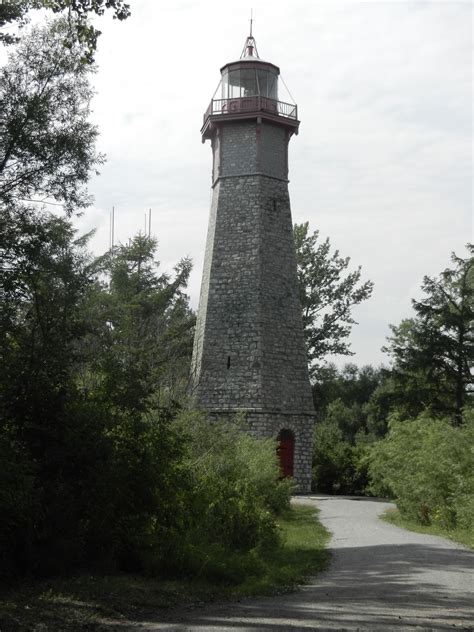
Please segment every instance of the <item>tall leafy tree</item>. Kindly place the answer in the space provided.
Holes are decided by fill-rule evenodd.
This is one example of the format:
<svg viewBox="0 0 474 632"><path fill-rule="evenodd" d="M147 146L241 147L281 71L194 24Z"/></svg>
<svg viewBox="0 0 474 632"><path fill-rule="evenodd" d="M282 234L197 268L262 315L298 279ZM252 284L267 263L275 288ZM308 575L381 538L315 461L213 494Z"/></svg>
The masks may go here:
<svg viewBox="0 0 474 632"><path fill-rule="evenodd" d="M90 175L103 161L103 157L95 151L95 143L98 133L97 129L89 120L92 91L89 82L90 68L81 61L81 50L72 43L69 51L61 44L68 26L61 19L43 28L34 28L10 54L8 63L0 70L0 203L8 205L23 199L53 199L63 204L68 212L87 206L90 201L85 186Z"/></svg>
<svg viewBox="0 0 474 632"><path fill-rule="evenodd" d="M311 374L314 376L323 363L327 355L353 355L348 340L352 326L357 323L352 316L352 308L370 297L374 284L370 281L361 282L361 267L353 271L348 271L350 259L341 257L337 249L332 253L329 238L318 244L319 231L309 234L309 223L294 225L294 238L296 250L300 296L303 313L303 321L307 351Z"/></svg>
<svg viewBox="0 0 474 632"><path fill-rule="evenodd" d="M382 380L384 370L380 368L375 368L370 365L359 367L352 363L347 363L340 370L332 363L328 363L318 371L312 389L316 407L320 415L324 418L328 406L337 400L341 400L346 406L358 405L365 406Z"/></svg>
<svg viewBox="0 0 474 632"><path fill-rule="evenodd" d="M47 9L56 14L61 14L67 17L67 36L64 40L65 45L70 46L71 40L80 44L83 50L83 59L89 62L93 62L93 56L97 46L97 39L101 32L90 23L90 16L102 16L108 8L112 10L114 19L123 20L130 16L130 6L121 0L3 0L0 4L0 42L8 44L17 40L17 36L6 28L15 24L21 27L27 22L29 12L34 9Z"/></svg>
<svg viewBox="0 0 474 632"><path fill-rule="evenodd" d="M84 300L89 286L88 257L84 251L87 236L76 241L73 228L65 219L36 211L26 206L0 213L0 256L2 263L0 270L0 361L2 368L0 400L3 412L8 410L24 423L36 425L44 410L45 419L51 414L51 407L61 406L64 393L73 378L76 340L84 333L84 322L77 306Z"/></svg>
<svg viewBox="0 0 474 632"><path fill-rule="evenodd" d="M392 334L384 350L388 352L393 362L393 377L402 397L412 402L412 416L427 406L438 413L451 415L455 426L461 423L463 410L470 400L473 390L474 378L472 371L474 364L474 245L467 245L468 256L464 258L452 254L452 267L443 271L438 278L425 277L422 286L425 298L411 301L416 315L412 318L404 320L397 326L391 326Z"/></svg>
<svg viewBox="0 0 474 632"><path fill-rule="evenodd" d="M2 1L0 4L0 42L7 44L14 43L17 39L14 34L8 32L7 27L8 27L15 23L20 27L24 25L27 19L26 17L28 9L29 0L20 0L16 1Z"/></svg>

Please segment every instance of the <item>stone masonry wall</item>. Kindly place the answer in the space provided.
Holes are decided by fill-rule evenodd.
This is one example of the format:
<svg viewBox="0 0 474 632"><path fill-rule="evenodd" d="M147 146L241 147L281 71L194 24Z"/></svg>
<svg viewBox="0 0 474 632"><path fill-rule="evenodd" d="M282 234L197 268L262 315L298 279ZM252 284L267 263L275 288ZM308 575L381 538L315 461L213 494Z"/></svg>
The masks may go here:
<svg viewBox="0 0 474 632"><path fill-rule="evenodd" d="M259 172L272 176L286 180L288 178L287 157L287 146L288 142L285 128L274 125L262 124L260 127L260 137L257 168Z"/></svg>
<svg viewBox="0 0 474 632"><path fill-rule="evenodd" d="M193 397L195 406L219 417L230 415L239 410L245 411L253 433L260 436L276 436L281 429L293 430L295 437L295 476L302 490L307 491L311 472L311 443L314 412L308 374L296 275L296 262L292 232L292 223L287 181L287 136L284 128L264 122L245 121L224 124L219 131L219 168L214 170L215 177L192 365ZM214 164L216 168L218 142L214 142Z"/></svg>
<svg viewBox="0 0 474 632"><path fill-rule="evenodd" d="M257 170L257 153L256 134L257 126L256 122L250 122L230 122L219 128L219 135L221 140L220 167L215 176L225 176L255 173Z"/></svg>

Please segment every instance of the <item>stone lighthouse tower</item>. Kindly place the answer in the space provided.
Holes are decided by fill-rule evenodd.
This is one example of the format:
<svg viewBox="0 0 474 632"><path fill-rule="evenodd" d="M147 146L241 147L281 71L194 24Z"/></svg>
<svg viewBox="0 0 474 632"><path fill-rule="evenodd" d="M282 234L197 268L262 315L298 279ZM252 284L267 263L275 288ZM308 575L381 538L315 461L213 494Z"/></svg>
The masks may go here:
<svg viewBox="0 0 474 632"><path fill-rule="evenodd" d="M245 415L251 434L278 439L280 462L283 474L293 476L302 492L310 490L312 434L314 414L303 334L288 186L288 147L290 138L298 132L297 106L280 101L278 93L279 67L259 58L254 38L251 34L247 39L240 59L221 67L221 83L203 117L202 141L211 140L213 161L212 174L213 191L192 365L192 395L194 407L207 412L211 419L230 419L239 413Z"/></svg>

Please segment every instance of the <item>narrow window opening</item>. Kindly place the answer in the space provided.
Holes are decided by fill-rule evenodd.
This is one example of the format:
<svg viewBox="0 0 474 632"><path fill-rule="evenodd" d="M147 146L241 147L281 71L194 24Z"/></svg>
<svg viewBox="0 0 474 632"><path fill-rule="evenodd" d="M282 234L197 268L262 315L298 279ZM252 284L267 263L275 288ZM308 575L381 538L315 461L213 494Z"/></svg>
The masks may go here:
<svg viewBox="0 0 474 632"><path fill-rule="evenodd" d="M229 355L227 358L227 369L230 369L231 359Z"/></svg>
<svg viewBox="0 0 474 632"><path fill-rule="evenodd" d="M277 201L274 197L273 202L273 211L276 212L277 208Z"/></svg>

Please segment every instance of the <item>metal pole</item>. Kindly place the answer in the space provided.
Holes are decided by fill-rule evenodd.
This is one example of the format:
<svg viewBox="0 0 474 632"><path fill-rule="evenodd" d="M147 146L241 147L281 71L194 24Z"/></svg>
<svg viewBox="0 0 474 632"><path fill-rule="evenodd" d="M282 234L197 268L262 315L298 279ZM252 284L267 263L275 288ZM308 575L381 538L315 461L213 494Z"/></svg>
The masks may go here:
<svg viewBox="0 0 474 632"><path fill-rule="evenodd" d="M114 230L115 212L115 208L113 205L112 210L112 220L111 239L111 248L113 254L114 244Z"/></svg>

